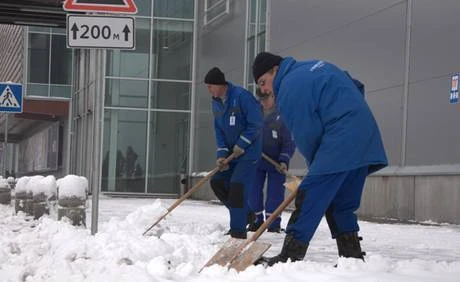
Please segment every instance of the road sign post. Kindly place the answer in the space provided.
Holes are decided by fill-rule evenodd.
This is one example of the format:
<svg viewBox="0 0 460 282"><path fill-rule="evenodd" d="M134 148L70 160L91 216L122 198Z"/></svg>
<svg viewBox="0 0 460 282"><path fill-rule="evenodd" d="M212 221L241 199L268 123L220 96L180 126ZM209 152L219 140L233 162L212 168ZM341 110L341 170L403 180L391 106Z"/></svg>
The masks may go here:
<svg viewBox="0 0 460 282"><path fill-rule="evenodd" d="M22 89L22 85L20 84L8 82L2 82L0 85L0 112L15 113L22 113L23 96Z"/></svg>
<svg viewBox="0 0 460 282"><path fill-rule="evenodd" d="M67 47L72 48L94 48L117 49L135 49L135 21L133 17L103 16L67 15Z"/></svg>
<svg viewBox="0 0 460 282"><path fill-rule="evenodd" d="M5 178L7 177L6 173L7 163L7 158L8 150L7 152L8 134L8 113L22 113L23 109L23 89L21 84L14 83L8 82L0 83L0 112L6 113L4 137L3 156L3 162L2 173Z"/></svg>
<svg viewBox="0 0 460 282"><path fill-rule="evenodd" d="M133 17L97 16L67 15L67 47L72 48L127 49L135 49L135 23ZM137 8L133 0L65 0L62 7L65 11L88 12L95 13L99 12L106 13L137 14ZM98 218L99 186L92 179L92 210L91 233L93 235L97 232ZM95 123L95 136L99 140L94 143L101 143L100 130L99 121ZM96 113L102 111L102 104L96 104ZM100 178L100 167L95 169L95 177ZM96 158L96 167L100 166L100 161ZM96 54L101 54L103 50L97 50Z"/></svg>

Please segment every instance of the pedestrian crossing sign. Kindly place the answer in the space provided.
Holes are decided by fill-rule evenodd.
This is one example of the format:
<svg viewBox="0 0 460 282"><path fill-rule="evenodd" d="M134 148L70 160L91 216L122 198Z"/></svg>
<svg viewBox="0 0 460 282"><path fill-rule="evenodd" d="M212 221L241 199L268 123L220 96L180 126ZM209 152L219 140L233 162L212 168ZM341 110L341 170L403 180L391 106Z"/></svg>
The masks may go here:
<svg viewBox="0 0 460 282"><path fill-rule="evenodd" d="M3 83L0 83L0 112L22 113L23 109L23 100L22 85L20 84L7 82Z"/></svg>

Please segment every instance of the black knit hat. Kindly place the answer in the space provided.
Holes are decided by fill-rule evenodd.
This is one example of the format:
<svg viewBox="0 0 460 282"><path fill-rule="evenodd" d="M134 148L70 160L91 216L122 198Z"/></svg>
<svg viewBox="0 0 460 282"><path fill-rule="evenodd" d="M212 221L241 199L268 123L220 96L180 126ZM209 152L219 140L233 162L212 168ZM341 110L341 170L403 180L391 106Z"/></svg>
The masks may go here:
<svg viewBox="0 0 460 282"><path fill-rule="evenodd" d="M225 85L226 83L225 77L224 73L219 69L220 68L214 67L206 74L204 81L206 84L219 85Z"/></svg>
<svg viewBox="0 0 460 282"><path fill-rule="evenodd" d="M254 78L256 83L259 78L275 66L280 64L283 59L283 58L277 55L267 52L262 52L258 54L254 60L252 68Z"/></svg>

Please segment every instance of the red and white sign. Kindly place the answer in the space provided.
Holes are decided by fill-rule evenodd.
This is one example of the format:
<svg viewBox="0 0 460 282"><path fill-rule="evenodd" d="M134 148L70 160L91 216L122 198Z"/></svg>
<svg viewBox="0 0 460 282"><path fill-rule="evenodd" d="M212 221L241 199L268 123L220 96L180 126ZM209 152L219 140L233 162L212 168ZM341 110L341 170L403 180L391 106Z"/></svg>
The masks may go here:
<svg viewBox="0 0 460 282"><path fill-rule="evenodd" d="M125 14L137 14L137 8L133 0L66 0L63 4L63 8L65 11L88 12L118 13Z"/></svg>

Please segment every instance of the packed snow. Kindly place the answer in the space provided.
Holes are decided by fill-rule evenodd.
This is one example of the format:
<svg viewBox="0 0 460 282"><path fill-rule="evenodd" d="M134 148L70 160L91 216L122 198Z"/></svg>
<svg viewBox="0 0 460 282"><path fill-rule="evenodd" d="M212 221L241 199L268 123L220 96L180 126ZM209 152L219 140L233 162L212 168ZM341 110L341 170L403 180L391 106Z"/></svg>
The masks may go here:
<svg viewBox="0 0 460 282"><path fill-rule="evenodd" d="M66 176L57 180L57 185L59 188L59 198L66 198L75 197L81 199L85 199L88 191L88 182L86 178L81 176L73 175L66 175Z"/></svg>
<svg viewBox="0 0 460 282"><path fill-rule="evenodd" d="M366 262L352 259L338 259L335 241L331 239L326 222L322 221L311 243L304 261L292 263L279 264L267 269L261 266L251 266L241 273L218 266L211 266L198 273L201 268L225 242L228 238L225 233L228 229L229 216L225 207L208 202L188 200L181 204L146 236L141 235L159 216L163 215L174 200L154 199L114 198L102 196L100 202L98 234L91 236L89 227L74 227L66 221L57 221L55 211L35 221L21 213L15 215L13 206L0 205L0 281L7 281L222 281L441 281L460 281L460 226L444 224L440 225L428 224L392 224L361 222L362 247L367 253ZM279 254L285 234L265 233L258 240L273 243L266 255ZM282 225L286 224L291 213L284 212ZM91 204L87 211L87 222L91 223Z"/></svg>

